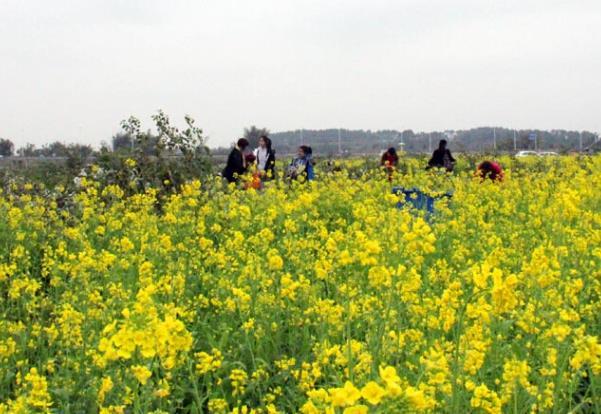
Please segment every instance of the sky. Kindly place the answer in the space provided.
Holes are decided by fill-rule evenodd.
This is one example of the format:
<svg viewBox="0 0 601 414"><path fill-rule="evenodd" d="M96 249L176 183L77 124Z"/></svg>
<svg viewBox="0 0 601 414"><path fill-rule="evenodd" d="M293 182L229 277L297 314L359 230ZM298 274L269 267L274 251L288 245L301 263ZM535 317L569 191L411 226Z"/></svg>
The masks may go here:
<svg viewBox="0 0 601 414"><path fill-rule="evenodd" d="M120 121L132 115L139 117L146 128L151 128L150 116L162 108L177 126L183 125L184 114L190 114L204 131L211 147L228 145L242 135L243 128L254 125L274 131L321 128L442 130L489 126L520 128L589 130L601 133L601 0L133 0L0 0L0 137L11 139L18 148L28 142L39 146L56 140L98 145L119 131Z"/></svg>

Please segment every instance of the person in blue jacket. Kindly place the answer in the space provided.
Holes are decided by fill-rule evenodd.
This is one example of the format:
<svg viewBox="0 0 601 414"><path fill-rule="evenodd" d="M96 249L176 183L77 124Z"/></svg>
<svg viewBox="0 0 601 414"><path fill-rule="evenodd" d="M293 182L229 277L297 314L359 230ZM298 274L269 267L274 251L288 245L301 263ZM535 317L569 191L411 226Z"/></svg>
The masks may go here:
<svg viewBox="0 0 601 414"><path fill-rule="evenodd" d="M310 181L314 179L314 164L312 156L312 151L311 147L305 145L301 145L298 149L297 157L294 158L288 168L288 176L292 179L297 179L301 176L305 176L306 180Z"/></svg>

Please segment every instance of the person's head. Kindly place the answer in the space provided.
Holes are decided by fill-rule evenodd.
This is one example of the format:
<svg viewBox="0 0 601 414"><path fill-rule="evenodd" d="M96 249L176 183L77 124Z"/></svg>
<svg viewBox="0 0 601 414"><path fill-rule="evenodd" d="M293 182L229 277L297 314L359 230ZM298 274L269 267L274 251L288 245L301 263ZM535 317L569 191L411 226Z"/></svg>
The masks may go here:
<svg viewBox="0 0 601 414"><path fill-rule="evenodd" d="M264 135L259 138L259 146L264 149L271 150L271 145L272 145L271 141L270 137L269 139L266 135Z"/></svg>
<svg viewBox="0 0 601 414"><path fill-rule="evenodd" d="M390 147L389 149L388 147L387 153L392 156L395 157L397 156L397 153L395 148L394 147Z"/></svg>
<svg viewBox="0 0 601 414"><path fill-rule="evenodd" d="M483 172L488 172L492 171L492 164L490 161L486 160L479 164L478 169L479 170Z"/></svg>
<svg viewBox="0 0 601 414"><path fill-rule="evenodd" d="M301 157L311 156L312 151L310 147L305 145L303 145L298 148L298 156Z"/></svg>
<svg viewBox="0 0 601 414"><path fill-rule="evenodd" d="M492 180L498 180L502 179L502 174L495 169L495 165L490 161L486 160L479 164L477 169L477 173L482 179L489 178Z"/></svg>
<svg viewBox="0 0 601 414"><path fill-rule="evenodd" d="M240 138L237 142L237 147L242 151L243 151L248 147L249 143L249 141L248 140L244 138Z"/></svg>
<svg viewBox="0 0 601 414"><path fill-rule="evenodd" d="M445 150L447 146L447 141L443 139L439 141L439 149L441 150Z"/></svg>
<svg viewBox="0 0 601 414"><path fill-rule="evenodd" d="M249 153L245 155L245 159L247 164L253 164L256 160L256 159L255 155L251 152L249 152Z"/></svg>

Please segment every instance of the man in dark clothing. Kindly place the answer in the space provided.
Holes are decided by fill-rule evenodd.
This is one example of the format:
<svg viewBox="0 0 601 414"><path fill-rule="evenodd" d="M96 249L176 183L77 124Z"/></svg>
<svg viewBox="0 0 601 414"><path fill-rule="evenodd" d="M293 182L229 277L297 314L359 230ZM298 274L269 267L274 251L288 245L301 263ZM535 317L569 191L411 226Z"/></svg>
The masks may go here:
<svg viewBox="0 0 601 414"><path fill-rule="evenodd" d="M455 160L452 156L450 150L446 149L447 141L445 140L440 140L438 149L434 151L430 160L429 159L427 170L434 167L439 168L444 168L450 172L454 169Z"/></svg>
<svg viewBox="0 0 601 414"><path fill-rule="evenodd" d="M223 177L227 179L229 183L237 182L239 177L246 172L246 164L245 159L243 154L244 150L248 147L249 141L244 138L240 138L237 142L236 148L233 148L228 157L226 166L222 173Z"/></svg>

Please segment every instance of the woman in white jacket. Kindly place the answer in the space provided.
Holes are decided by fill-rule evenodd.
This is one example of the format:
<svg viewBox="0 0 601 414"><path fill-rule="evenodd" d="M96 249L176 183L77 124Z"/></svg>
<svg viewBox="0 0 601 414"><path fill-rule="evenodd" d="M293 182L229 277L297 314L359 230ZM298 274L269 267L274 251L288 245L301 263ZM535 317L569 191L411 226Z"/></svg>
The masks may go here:
<svg viewBox="0 0 601 414"><path fill-rule="evenodd" d="M272 148L272 143L270 139L266 136L261 136L259 140L259 147L254 150L254 154L256 158L257 167L262 177L265 179L274 178L275 156L275 152Z"/></svg>

